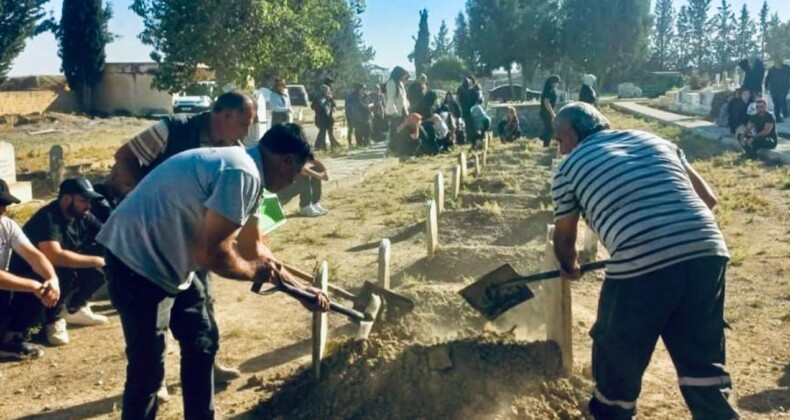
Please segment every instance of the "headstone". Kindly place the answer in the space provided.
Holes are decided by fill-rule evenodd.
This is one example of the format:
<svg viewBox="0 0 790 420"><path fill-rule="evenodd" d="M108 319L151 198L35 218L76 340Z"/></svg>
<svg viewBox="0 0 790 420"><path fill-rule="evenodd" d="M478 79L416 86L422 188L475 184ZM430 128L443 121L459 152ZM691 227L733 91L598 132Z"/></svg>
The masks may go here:
<svg viewBox="0 0 790 420"><path fill-rule="evenodd" d="M679 103L684 104L690 104L690 100L689 96L691 92L689 86L685 86L679 90Z"/></svg>
<svg viewBox="0 0 790 420"><path fill-rule="evenodd" d="M457 201L458 197L460 193L461 181L461 170L460 165L456 165L453 172L452 187L452 194L453 200Z"/></svg>
<svg viewBox="0 0 790 420"><path fill-rule="evenodd" d="M583 244L585 252L590 256L590 261L595 261L597 256L598 248L599 238L595 231L587 224L584 235L584 239Z"/></svg>
<svg viewBox="0 0 790 420"><path fill-rule="evenodd" d="M475 177L479 177L481 173L481 167L479 157L475 152L473 159L474 161L474 175Z"/></svg>
<svg viewBox="0 0 790 420"><path fill-rule="evenodd" d="M679 98L680 92L677 90L671 90L664 93L667 98L667 102L671 104L675 104L679 102Z"/></svg>
<svg viewBox="0 0 790 420"><path fill-rule="evenodd" d="M715 84L716 86L720 86L722 81L720 73L716 73L715 76Z"/></svg>
<svg viewBox="0 0 790 420"><path fill-rule="evenodd" d="M24 202L30 201L33 197L32 192L32 186L31 182L17 182L16 169L15 154L13 145L7 142L0 141L0 179L2 179L9 185L10 193Z"/></svg>
<svg viewBox="0 0 790 420"><path fill-rule="evenodd" d="M327 312L314 311L313 314L313 322L312 341L313 345L312 352L312 361L315 381L319 381L321 377L321 367L325 351L328 331ZM328 294L328 287L329 279L328 264L325 260L321 265L317 273L314 278L314 287L319 289Z"/></svg>
<svg viewBox="0 0 790 420"><path fill-rule="evenodd" d="M388 289L390 288L390 268L391 246L390 240L386 238L381 241L378 251L378 285L383 288Z"/></svg>
<svg viewBox="0 0 790 420"><path fill-rule="evenodd" d="M58 145L53 145L50 150L49 155L50 172L49 172L52 185L52 191L57 191L60 185L65 178L65 163L63 158L64 152L62 146Z"/></svg>
<svg viewBox="0 0 790 420"><path fill-rule="evenodd" d="M548 341L554 341L560 349L562 358L562 370L565 375L571 375L573 366L571 293L569 280L551 279L544 282L546 325L546 337ZM545 250L545 256L542 266L542 271L558 270L559 266L553 246L553 237L554 225L549 224L547 228L547 240Z"/></svg>
<svg viewBox="0 0 790 420"><path fill-rule="evenodd" d="M634 98L642 96L642 90L633 83L621 83L618 87L618 96L621 98Z"/></svg>
<svg viewBox="0 0 790 420"><path fill-rule="evenodd" d="M708 109L710 109L711 106L714 98L715 93L713 89L709 87L704 89L700 92L701 100L700 98L701 104L702 106Z"/></svg>
<svg viewBox="0 0 790 420"><path fill-rule="evenodd" d="M461 169L461 184L465 183L467 178L468 173L467 168L467 159L466 154L465 152L461 152L459 156L459 165Z"/></svg>
<svg viewBox="0 0 790 420"><path fill-rule="evenodd" d="M438 214L444 213L444 182L443 175L440 171L435 174L434 185L434 200L436 201Z"/></svg>
<svg viewBox="0 0 790 420"><path fill-rule="evenodd" d="M693 92L688 94L689 101L688 104L695 106L699 106L701 103L701 97L700 93L696 92Z"/></svg>
<svg viewBox="0 0 790 420"><path fill-rule="evenodd" d="M438 244L438 220L435 201L431 200L426 203L426 210L427 214L426 219L426 233L427 255L429 259L434 257Z"/></svg>

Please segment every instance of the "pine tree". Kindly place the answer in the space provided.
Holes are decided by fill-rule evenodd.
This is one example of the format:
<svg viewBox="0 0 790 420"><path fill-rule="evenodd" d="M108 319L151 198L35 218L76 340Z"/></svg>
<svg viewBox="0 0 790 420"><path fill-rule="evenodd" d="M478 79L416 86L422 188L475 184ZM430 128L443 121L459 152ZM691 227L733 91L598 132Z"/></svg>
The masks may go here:
<svg viewBox="0 0 790 420"><path fill-rule="evenodd" d="M713 42L714 54L714 61L713 65L716 70L724 70L731 66L733 61L735 38L735 33L734 29L735 21L735 16L730 3L726 0L722 0L717 13L713 19L713 23L716 35Z"/></svg>
<svg viewBox="0 0 790 420"><path fill-rule="evenodd" d="M475 72L477 68L477 62L474 51L469 38L469 30L466 17L463 12L459 12L456 18L456 23L452 42L455 53L464 63L466 67L473 72Z"/></svg>
<svg viewBox="0 0 790 420"><path fill-rule="evenodd" d="M768 30L769 8L766 0L763 4L760 10L759 15L759 29L760 51L762 57L765 58L766 34Z"/></svg>
<svg viewBox="0 0 790 420"><path fill-rule="evenodd" d="M437 34L434 40L434 44L432 56L436 59L445 56L453 54L452 47L452 42L449 37L449 30L444 20L442 20L441 25Z"/></svg>
<svg viewBox="0 0 790 420"><path fill-rule="evenodd" d="M418 34L415 40L415 45L414 50L409 56L409 60L414 62L416 74L426 74L431 64L430 37L430 33L428 25L428 9L424 9L419 12L420 16Z"/></svg>
<svg viewBox="0 0 790 420"><path fill-rule="evenodd" d="M688 5L689 28L691 33L690 40L690 45L692 62L698 70L707 69L710 62L711 26L708 16L711 0L689 0Z"/></svg>
<svg viewBox="0 0 790 420"><path fill-rule="evenodd" d="M675 33L675 11L673 7L672 0L658 0L656 4L654 13L655 17L655 28L652 41L653 47L653 62L655 63L656 69L662 71L667 69L672 53L672 47L674 43Z"/></svg>
<svg viewBox="0 0 790 420"><path fill-rule="evenodd" d="M22 51L25 45L25 40L48 28L37 23L45 16L42 6L49 0L0 0L0 85L4 82L13 61ZM45 24L52 24L48 20Z"/></svg>
<svg viewBox="0 0 790 420"><path fill-rule="evenodd" d="M691 57L691 49L690 45L692 33L691 33L689 12L687 5L682 5L679 11L677 21L677 35L675 48L677 61L676 65L677 69L683 71L690 65Z"/></svg>
<svg viewBox="0 0 790 420"><path fill-rule="evenodd" d="M741 10L736 29L735 58L738 60L744 59L749 57L756 51L757 47L754 40L755 34L754 24L751 18L748 10L745 4L744 4Z"/></svg>
<svg viewBox="0 0 790 420"><path fill-rule="evenodd" d="M113 36L109 33L107 24L113 13L109 5L102 8L102 0L64 0L60 24L56 32L56 36L59 42L59 55L62 60L61 69L65 75L70 88L77 93L82 109L88 112L92 111L91 95L92 89L101 79L105 60L105 46L113 40Z"/></svg>

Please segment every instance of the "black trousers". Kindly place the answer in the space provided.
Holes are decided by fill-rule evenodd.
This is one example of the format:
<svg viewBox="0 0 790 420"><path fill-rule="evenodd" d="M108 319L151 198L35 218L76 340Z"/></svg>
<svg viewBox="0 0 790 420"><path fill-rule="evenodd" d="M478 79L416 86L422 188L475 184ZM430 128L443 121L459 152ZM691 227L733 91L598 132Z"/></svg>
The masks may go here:
<svg viewBox="0 0 790 420"><path fill-rule="evenodd" d="M7 309L4 314L0 310L0 320L7 320L7 332L22 333L35 326L41 318L43 312L45 324L53 323L60 318L64 309L72 313L86 306L97 290L105 284L105 274L103 269L78 269L56 268L61 291L60 299L53 308L45 308L34 294L17 292L4 291L0 292L0 301L6 301ZM32 273L28 273L23 276L41 281L40 277Z"/></svg>
<svg viewBox="0 0 790 420"><path fill-rule="evenodd" d="M662 338L676 368L681 392L692 414L695 419L738 419L737 411L727 402L732 385L729 375L725 369L724 302L726 259L719 257L703 257L682 262L636 278L622 280L606 279L600 295L597 320L590 333L593 339L593 374L596 385L589 407L592 415L597 419L630 419L636 413L636 401L640 393L643 374L648 365L658 339Z"/></svg>
<svg viewBox="0 0 790 420"><path fill-rule="evenodd" d="M211 313L211 297L205 280L194 281L189 288L173 296L129 268L113 255L107 254L107 265L109 278L108 289L112 302L119 313L126 343L127 373L123 397L122 419L155 419L157 410L156 393L163 381L165 370L165 340L167 329L171 329L180 346L181 354L181 381L183 393L184 415L185 419L214 419L214 396L213 365L219 342L219 334Z"/></svg>
<svg viewBox="0 0 790 420"><path fill-rule="evenodd" d="M544 126L544 130L540 136L543 142L543 147L549 147L554 136L553 119L548 113L542 113L541 111L540 116Z"/></svg>
<svg viewBox="0 0 790 420"><path fill-rule="evenodd" d="M318 179L300 174L298 174L293 184L290 185L277 193L279 200L284 204L291 200L294 197L298 195L300 200L299 204L300 208L305 207L320 202L322 195L322 182Z"/></svg>
<svg viewBox="0 0 790 420"><path fill-rule="evenodd" d="M772 98L774 105L775 112L774 113L777 120L787 118L788 116L788 104L787 98L788 92L779 92L773 93L772 91Z"/></svg>
<svg viewBox="0 0 790 420"><path fill-rule="evenodd" d="M334 134L333 127L320 127L314 146L316 150L327 150L327 136L332 148L340 147L340 145L337 141Z"/></svg>

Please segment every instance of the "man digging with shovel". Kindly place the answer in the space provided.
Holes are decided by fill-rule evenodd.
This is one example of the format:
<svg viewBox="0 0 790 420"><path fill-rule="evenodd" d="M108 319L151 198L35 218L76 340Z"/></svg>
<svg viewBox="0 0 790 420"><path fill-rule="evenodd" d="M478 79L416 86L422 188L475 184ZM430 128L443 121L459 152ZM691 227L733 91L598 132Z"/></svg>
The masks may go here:
<svg viewBox="0 0 790 420"><path fill-rule="evenodd" d="M239 147L199 148L184 152L168 159L148 174L112 213L96 240L107 248L108 290L113 304L119 313L126 342L127 374L123 398L122 419L154 419L157 411L156 395L164 376L165 336L169 326L181 348L181 378L185 419L212 419L214 415L213 363L218 347L218 331L208 312L208 294L204 283L194 280L197 270L209 270L229 279L270 282L282 287L285 282L292 289L306 289L274 262L272 253L262 242L256 219L250 217L260 208L264 188L276 192L291 184L304 165L313 155L300 127L292 124L274 126L257 145L246 149ZM329 307L328 296L313 288L308 288L311 293L301 300L305 306L326 311Z"/></svg>
<svg viewBox="0 0 790 420"><path fill-rule="evenodd" d="M682 151L672 143L649 133L634 130L612 131L606 118L591 105L573 102L560 110L553 122L561 153L568 156L556 170L552 190L555 218L554 245L564 278L575 279L581 277L575 248L579 216L583 215L598 234L611 255L599 300L598 317L590 333L593 339L592 364L595 388L588 408L596 419L629 419L634 416L642 378L658 339L662 338L676 368L681 392L694 418L733 419L739 416L727 399L732 387L730 376L725 369L724 321L723 314L726 264L729 258L727 246L710 209L717 203L712 190L689 164Z"/></svg>

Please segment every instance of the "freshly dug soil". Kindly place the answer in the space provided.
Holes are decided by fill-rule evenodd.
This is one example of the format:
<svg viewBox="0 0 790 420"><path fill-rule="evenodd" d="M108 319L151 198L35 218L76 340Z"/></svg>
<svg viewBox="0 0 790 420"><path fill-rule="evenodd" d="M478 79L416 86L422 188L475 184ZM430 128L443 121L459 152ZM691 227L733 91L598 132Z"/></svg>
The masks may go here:
<svg viewBox="0 0 790 420"><path fill-rule="evenodd" d="M465 338L434 344L412 344L401 338L399 333L383 333L365 342L348 341L339 345L325 362L322 381L315 383L311 371L306 370L284 383L278 392L259 406L257 414L264 418L397 419L419 418L446 419L507 418L562 419L583 418L589 386L582 378L559 378L560 367L559 350L554 343L541 342L525 343L499 336Z"/></svg>
<svg viewBox="0 0 790 420"><path fill-rule="evenodd" d="M442 214L439 224L439 247L456 245L467 246L482 245L502 247L520 246L536 240L545 243L547 224L552 223L552 213L548 211L514 210L504 210L499 207L484 207L454 211L448 211Z"/></svg>
<svg viewBox="0 0 790 420"><path fill-rule="evenodd" d="M542 207L549 208L552 204L550 198L525 194L508 194L486 193L477 193L472 192L461 195L461 203L463 207L479 207L490 206L495 204L501 208L510 209L538 209Z"/></svg>

